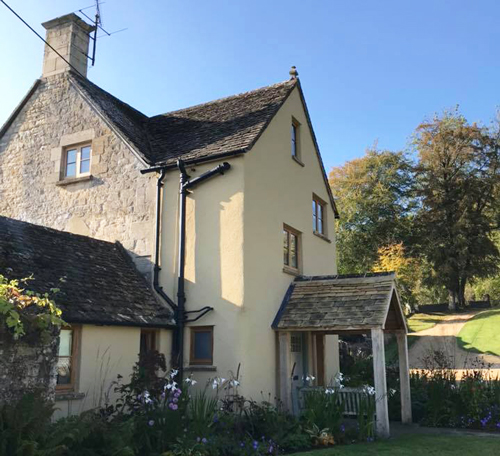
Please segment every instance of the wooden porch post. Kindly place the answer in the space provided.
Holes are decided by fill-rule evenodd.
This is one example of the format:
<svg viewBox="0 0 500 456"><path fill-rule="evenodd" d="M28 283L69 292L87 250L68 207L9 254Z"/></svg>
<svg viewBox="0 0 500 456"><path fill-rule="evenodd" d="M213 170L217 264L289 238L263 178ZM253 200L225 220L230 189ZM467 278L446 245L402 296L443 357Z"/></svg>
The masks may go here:
<svg viewBox="0 0 500 456"><path fill-rule="evenodd" d="M285 410L290 411L292 410L291 401L291 386L290 351L290 332L279 332L278 338L279 342L279 372L280 399Z"/></svg>
<svg viewBox="0 0 500 456"><path fill-rule="evenodd" d="M409 363L408 353L407 336L403 330L396 333L398 347L399 363L399 370L401 394L401 409L402 423L407 424L412 424L412 416L411 393L410 386Z"/></svg>
<svg viewBox="0 0 500 456"><path fill-rule="evenodd" d="M383 438L387 438L390 436L387 389L386 376L385 355L384 334L381 328L371 329L372 347L373 355L374 377L375 397L376 405L376 432L378 437Z"/></svg>

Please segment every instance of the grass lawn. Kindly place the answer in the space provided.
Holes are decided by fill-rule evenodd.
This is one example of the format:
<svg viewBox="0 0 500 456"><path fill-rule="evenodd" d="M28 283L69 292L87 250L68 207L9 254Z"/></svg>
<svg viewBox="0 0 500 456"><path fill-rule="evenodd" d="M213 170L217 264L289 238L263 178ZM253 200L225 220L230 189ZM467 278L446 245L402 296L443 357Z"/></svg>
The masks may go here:
<svg viewBox="0 0 500 456"><path fill-rule="evenodd" d="M465 324L457 337L458 344L461 348L481 353L489 353L500 356L500 309L496 309L479 313Z"/></svg>
<svg viewBox="0 0 500 456"><path fill-rule="evenodd" d="M312 451L300 453L296 453L296 456L368 456L376 455L397 456L430 456L434 455L445 456L481 456L498 455L500 452L500 438L495 437L475 436L447 435L405 435L393 440L384 441L368 444L357 444L334 447L330 449Z"/></svg>
<svg viewBox="0 0 500 456"><path fill-rule="evenodd" d="M429 329L433 327L438 323L442 321L448 314L430 314L416 313L406 320L409 328L409 332L417 332Z"/></svg>

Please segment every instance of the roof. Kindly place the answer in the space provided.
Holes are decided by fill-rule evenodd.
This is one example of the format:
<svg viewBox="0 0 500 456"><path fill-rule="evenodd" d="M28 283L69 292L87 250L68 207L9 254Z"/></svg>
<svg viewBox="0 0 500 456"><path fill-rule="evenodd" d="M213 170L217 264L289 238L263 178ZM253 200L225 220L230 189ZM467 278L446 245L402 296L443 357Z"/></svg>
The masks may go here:
<svg viewBox="0 0 500 456"><path fill-rule="evenodd" d="M27 284L26 288L39 293L49 292L51 288L61 289L54 297L57 305L63 312L63 319L69 323L79 323L130 326L170 327L174 324L171 312L157 299L144 278L136 269L131 259L121 245L52 229L0 216L0 273L10 279L19 279L34 276Z"/></svg>
<svg viewBox="0 0 500 456"><path fill-rule="evenodd" d="M109 93L75 72L69 71L69 79L73 86L122 141L124 141L145 166L153 167L174 168L179 157L188 163L197 163L246 153L251 149L294 89L298 88L313 140L319 164L332 207L337 218L338 212L328 180L301 87L299 79L293 79L251 91L176 111L149 117ZM0 138L5 133L19 113L38 87L40 80L38 80L5 123L0 130Z"/></svg>
<svg viewBox="0 0 500 456"><path fill-rule="evenodd" d="M71 81L88 100L139 153L149 165L175 165L178 157L187 162L216 157L221 154L242 153L250 149L296 85L298 81L294 79L237 95L176 111L150 117L146 116L86 79L70 71Z"/></svg>
<svg viewBox="0 0 500 456"><path fill-rule="evenodd" d="M361 275L314 276L310 277L301 276L295 279L290 286L272 326L276 329L330 331L363 331L375 328L382 328L388 330L406 330L405 318L401 309L396 288L394 273L372 273Z"/></svg>

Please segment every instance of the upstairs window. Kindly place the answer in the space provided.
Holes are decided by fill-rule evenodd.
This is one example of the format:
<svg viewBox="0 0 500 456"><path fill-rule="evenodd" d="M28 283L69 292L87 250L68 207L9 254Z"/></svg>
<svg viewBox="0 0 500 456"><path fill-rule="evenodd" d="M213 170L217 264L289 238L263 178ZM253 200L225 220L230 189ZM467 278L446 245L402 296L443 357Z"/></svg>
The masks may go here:
<svg viewBox="0 0 500 456"><path fill-rule="evenodd" d="M313 195L312 204L313 226L313 232L325 236L326 234L325 218L326 210L326 203L321 199L315 195Z"/></svg>
<svg viewBox="0 0 500 456"><path fill-rule="evenodd" d="M57 372L56 389L59 391L74 391L75 386L79 352L78 348L79 334L79 327L61 328L59 339L59 350L57 362Z"/></svg>
<svg viewBox="0 0 500 456"><path fill-rule="evenodd" d="M84 144L86 145L68 147L65 151L65 169L64 178L74 178L88 176L90 175L91 155L91 144Z"/></svg>
<svg viewBox="0 0 500 456"><path fill-rule="evenodd" d="M292 118L291 129L291 152L292 158L299 160L300 158L300 150L299 141L300 125L296 120Z"/></svg>
<svg viewBox="0 0 500 456"><path fill-rule="evenodd" d="M283 260L285 269L288 269L293 271L298 272L299 266L299 247L300 233L289 226L285 225L283 229Z"/></svg>
<svg viewBox="0 0 500 456"><path fill-rule="evenodd" d="M213 365L213 327L209 326L205 327L191 327L190 365Z"/></svg>

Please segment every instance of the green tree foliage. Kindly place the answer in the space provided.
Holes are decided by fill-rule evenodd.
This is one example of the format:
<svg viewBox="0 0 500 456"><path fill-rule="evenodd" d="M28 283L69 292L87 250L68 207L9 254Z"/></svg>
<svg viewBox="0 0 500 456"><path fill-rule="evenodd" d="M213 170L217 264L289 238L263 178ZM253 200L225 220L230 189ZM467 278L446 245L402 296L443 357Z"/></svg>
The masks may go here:
<svg viewBox="0 0 500 456"><path fill-rule="evenodd" d="M495 193L498 188L500 173L500 144L498 131L469 124L463 116L455 112L447 112L417 127L414 144L418 157L416 168L416 179L415 194L420 206L417 219L420 233L419 251L424 254L436 272L437 282L445 286L449 292L451 301L462 307L465 303L465 286L471 279L491 276L497 271L500 258L499 250L491 238L496 225Z"/></svg>
<svg viewBox="0 0 500 456"><path fill-rule="evenodd" d="M329 177L331 187L338 204L341 214L337 229L337 244L339 259L339 272L344 273L358 273L370 271L378 259L378 251L380 247L404 242L406 246L411 233L411 224L412 201L408 197L408 191L412 184L412 176L411 163L402 152L379 151L370 148L364 157L350 161L342 166L333 168Z"/></svg>

